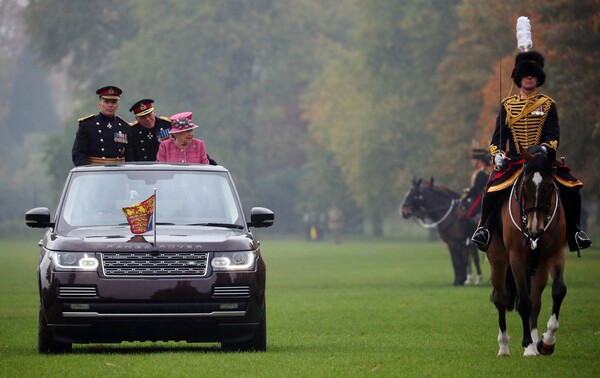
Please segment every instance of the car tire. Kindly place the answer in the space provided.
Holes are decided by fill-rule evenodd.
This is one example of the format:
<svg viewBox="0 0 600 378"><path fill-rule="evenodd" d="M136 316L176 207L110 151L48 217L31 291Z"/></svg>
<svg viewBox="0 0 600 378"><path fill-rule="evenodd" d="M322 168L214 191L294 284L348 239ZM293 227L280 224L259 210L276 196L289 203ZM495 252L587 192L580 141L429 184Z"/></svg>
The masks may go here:
<svg viewBox="0 0 600 378"><path fill-rule="evenodd" d="M39 315L38 332L38 352L42 354L49 354L70 353L72 350L72 344L58 341L54 339L47 325L47 321L45 315L45 313L42 306L40 305Z"/></svg>
<svg viewBox="0 0 600 378"><path fill-rule="evenodd" d="M222 349L226 351L254 352L265 352L267 347L266 332L266 306L263 306L263 308L260 319L259 326L255 332L254 336L250 339L242 342L238 342L222 343Z"/></svg>

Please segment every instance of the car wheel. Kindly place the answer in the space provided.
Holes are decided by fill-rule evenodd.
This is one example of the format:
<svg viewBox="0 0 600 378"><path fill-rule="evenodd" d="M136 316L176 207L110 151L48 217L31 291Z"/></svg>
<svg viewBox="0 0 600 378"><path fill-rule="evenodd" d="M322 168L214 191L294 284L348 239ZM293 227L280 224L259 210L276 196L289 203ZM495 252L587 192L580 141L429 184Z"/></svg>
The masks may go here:
<svg viewBox="0 0 600 378"><path fill-rule="evenodd" d="M255 332L254 336L249 340L241 342L222 343L222 349L228 351L238 351L245 352L247 351L264 352L266 351L266 308L264 305L263 308L260 320L259 326Z"/></svg>
<svg viewBox="0 0 600 378"><path fill-rule="evenodd" d="M68 353L72 351L72 344L70 343L61 342L54 340L52 335L48 328L46 319L44 311L42 306L40 305L39 317L38 330L38 352L44 354L49 354Z"/></svg>

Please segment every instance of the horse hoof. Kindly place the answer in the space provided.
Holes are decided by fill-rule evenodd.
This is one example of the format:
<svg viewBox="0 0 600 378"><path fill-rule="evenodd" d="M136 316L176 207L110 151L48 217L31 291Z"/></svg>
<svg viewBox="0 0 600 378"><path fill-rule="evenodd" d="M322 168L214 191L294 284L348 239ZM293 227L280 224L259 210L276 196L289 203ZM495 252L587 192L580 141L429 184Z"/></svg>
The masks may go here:
<svg viewBox="0 0 600 378"><path fill-rule="evenodd" d="M542 355L551 355L554 351L554 349L555 345L550 345L544 344L542 340L539 340L537 344L537 348L538 352Z"/></svg>
<svg viewBox="0 0 600 378"><path fill-rule="evenodd" d="M539 355L539 352L534 344L532 343L526 348L525 348L523 356L526 357L534 357Z"/></svg>

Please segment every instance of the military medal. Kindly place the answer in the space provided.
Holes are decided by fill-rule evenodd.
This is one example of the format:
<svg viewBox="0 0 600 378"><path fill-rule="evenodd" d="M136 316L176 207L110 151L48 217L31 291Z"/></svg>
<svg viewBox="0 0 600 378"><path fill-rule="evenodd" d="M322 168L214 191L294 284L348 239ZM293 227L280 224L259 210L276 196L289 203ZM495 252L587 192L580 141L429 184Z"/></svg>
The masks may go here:
<svg viewBox="0 0 600 378"><path fill-rule="evenodd" d="M542 105L541 107L540 105L537 109L531 112L531 115L538 116L542 116L544 114L543 109Z"/></svg>
<svg viewBox="0 0 600 378"><path fill-rule="evenodd" d="M167 139L169 139L169 130L163 129L161 128L160 130L156 132L156 138L157 138L159 142L161 142Z"/></svg>
<svg viewBox="0 0 600 378"><path fill-rule="evenodd" d="M123 133L120 131L114 133L114 141L118 143L122 143L126 144L127 142L127 135Z"/></svg>

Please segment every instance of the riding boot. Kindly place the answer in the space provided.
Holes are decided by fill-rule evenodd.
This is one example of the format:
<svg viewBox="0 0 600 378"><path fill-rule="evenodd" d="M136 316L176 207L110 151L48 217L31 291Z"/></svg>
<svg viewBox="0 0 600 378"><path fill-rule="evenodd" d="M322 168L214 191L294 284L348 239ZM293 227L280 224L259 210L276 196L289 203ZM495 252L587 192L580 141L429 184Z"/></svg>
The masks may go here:
<svg viewBox="0 0 600 378"><path fill-rule="evenodd" d="M485 252L489 246L491 238L490 226L492 225L493 219L493 214L496 208L495 199L489 194L485 193L482 198L480 226L476 229L471 238L471 239L476 245L479 250Z"/></svg>
<svg viewBox="0 0 600 378"><path fill-rule="evenodd" d="M566 189L561 190L561 199L563 202L563 206L565 214L567 239L570 251L576 251L590 247L593 244L587 234L580 228L581 206L581 195L578 189Z"/></svg>

